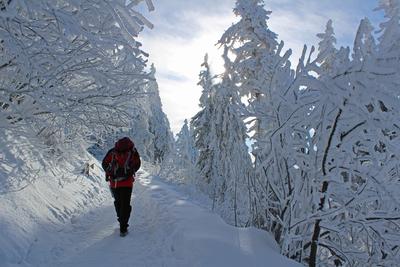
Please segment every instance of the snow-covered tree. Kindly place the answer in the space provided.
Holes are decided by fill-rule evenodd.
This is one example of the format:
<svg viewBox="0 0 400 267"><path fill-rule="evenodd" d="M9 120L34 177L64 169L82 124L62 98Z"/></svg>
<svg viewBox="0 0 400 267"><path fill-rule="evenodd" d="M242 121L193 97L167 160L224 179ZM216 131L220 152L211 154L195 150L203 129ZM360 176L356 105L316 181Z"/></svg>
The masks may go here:
<svg viewBox="0 0 400 267"><path fill-rule="evenodd" d="M172 173L174 180L189 185L195 185L195 180L198 179L198 173L196 165L198 154L197 148L195 146L193 136L192 134L193 128L188 126L188 122L186 119L180 131L176 136L176 139L174 149L175 154L169 154L172 158L168 165L164 166L163 165L164 169L169 169L162 172L166 174Z"/></svg>
<svg viewBox="0 0 400 267"><path fill-rule="evenodd" d="M197 151L195 148L191 133L188 124L188 122L185 118L184 124L181 129L179 133L177 135L175 148L176 148L178 156L182 161L183 162L188 164L195 164L197 157Z"/></svg>
<svg viewBox="0 0 400 267"><path fill-rule="evenodd" d="M268 29L267 21L271 12L264 9L264 5L262 0L237 0L234 12L236 16L240 17L239 21L228 28L219 40L219 44L228 46L235 57L232 67L236 75L232 77L235 83L241 82L239 89L242 95L250 94L250 97L255 98L260 94L264 93L263 90L264 84L272 79L274 70L274 62L268 62L269 59L274 57L278 48L277 35Z"/></svg>
<svg viewBox="0 0 400 267"><path fill-rule="evenodd" d="M286 72L288 66L290 71L290 63L288 59L292 51L287 51L282 57L281 54L283 47L283 41L279 44L277 40L277 34L273 32L268 28L267 21L271 12L264 9L263 1L258 0L246 1L238 0L234 11L236 15L240 17L240 20L225 31L219 42L222 45L227 45L234 55L234 60L232 66L231 74L242 95L248 95L249 99L248 113L247 116L253 118L251 130L252 131L253 147L252 152L255 157L256 166L261 163L266 156L262 151L267 139L268 133L273 126L274 120L273 109L270 105L277 83L282 83L284 79L286 84L282 84L282 88L291 82L291 77L290 72ZM287 77L282 77L282 72L286 73Z"/></svg>
<svg viewBox="0 0 400 267"><path fill-rule="evenodd" d="M116 140L125 136L130 136L133 140L142 158L148 162L159 163L173 150L173 142L172 135L167 117L163 111L157 83L155 76L155 68L152 63L148 76L148 81L142 85L141 92L135 97L130 99L131 104L128 108L127 113L131 114L130 120L125 127L121 127L105 134L104 138L106 141L102 146L102 150L113 145Z"/></svg>
<svg viewBox="0 0 400 267"><path fill-rule="evenodd" d="M228 222L237 225L243 225L248 222L249 202L249 181L252 169L250 157L246 143L247 138L246 129L241 115L242 109L237 87L232 81L228 71L223 74L221 83L217 84L210 88L211 90L209 98L204 97L203 100L207 100L202 111L201 111L193 118L195 130L196 144L205 145L196 147L199 149L199 158L197 164L204 182L202 189L213 199L213 209L220 213ZM211 84L207 81L210 77L208 70L208 65L204 64L206 71L201 74L201 84ZM226 54L227 50L226 48L224 56L226 70L230 69L230 63ZM207 121L207 123L201 124L199 123ZM203 94L208 91L204 90Z"/></svg>
<svg viewBox="0 0 400 267"><path fill-rule="evenodd" d="M379 41L380 51L386 55L384 56L390 56L393 62L400 57L399 53L400 49L400 43L399 45L400 37L400 0L380 0L377 10L384 10L385 16L388 20L380 24L381 32L381 36L379 37Z"/></svg>
<svg viewBox="0 0 400 267"><path fill-rule="evenodd" d="M204 61L201 66L205 69L201 71L199 75L199 80L198 85L202 87L202 94L200 98L200 102L199 105L202 109L203 108L207 105L210 98L213 85L213 80L215 77L211 75L210 67L208 61L208 55L207 53L204 57Z"/></svg>
<svg viewBox="0 0 400 267"><path fill-rule="evenodd" d="M335 67L335 63L337 52L336 44L336 40L334 32L332 20L329 20L326 25L325 32L317 34L317 36L320 40L318 48L319 53L318 54L318 58L317 62L319 63L323 73L330 74Z"/></svg>
<svg viewBox="0 0 400 267"><path fill-rule="evenodd" d="M282 135L275 135L274 131L281 126L290 114L291 107L286 97L293 81L293 74L289 60L290 50L282 54L284 43L277 40L277 35L268 28L267 22L271 12L264 9L263 1L238 1L236 3L235 14L241 18L237 23L233 25L225 32L220 40L220 44L227 44L234 58L230 72L241 93L249 97L246 116L251 118L252 152L254 156L255 174L251 183L251 211L253 223L259 227L264 228L276 233L276 237L278 240L282 229L282 219L285 215L287 202L286 200L291 191L288 187L291 187L290 177L287 173L289 155L285 151L286 147Z"/></svg>
<svg viewBox="0 0 400 267"><path fill-rule="evenodd" d="M193 129L192 134L195 142L195 146L199 152L196 164L197 168L202 175L196 180L197 184L204 192L210 183L212 174L210 168L214 160L211 148L215 146L212 144L216 141L211 138L215 134L210 132L211 128L212 112L214 105L214 93L213 76L211 75L210 68L208 64L208 55L205 55L204 60L201 66L205 68L199 74L199 84L203 89L199 105L201 109L191 120L190 124Z"/></svg>
<svg viewBox="0 0 400 267"><path fill-rule="evenodd" d="M228 46L231 52L234 56L234 60L230 70L233 80L238 86L241 95L247 95L249 98L248 112L247 117L252 117L253 143L253 147L252 152L256 159L256 165L264 155L259 151L265 139L265 135L271 126L271 109L268 109L267 103L271 100L271 94L274 89L272 84L276 82L276 74L284 64L290 64L287 60L291 53L289 50L284 56L285 60L280 56L283 46L283 41L280 45L277 40L277 34L273 32L268 28L267 21L271 12L264 9L263 1L259 0L254 0L248 1L238 0L234 9L235 15L241 18L240 20L227 29L220 39L218 44Z"/></svg>
<svg viewBox="0 0 400 267"><path fill-rule="evenodd" d="M150 75L150 81L146 87L145 91L148 95L149 99L149 105L150 111L149 116L149 131L153 136L153 154L154 158L151 160L155 163L161 163L170 152L172 151L174 142L168 119L162 109L162 105L159 93L158 85L155 77L156 69L152 64Z"/></svg>
<svg viewBox="0 0 400 267"><path fill-rule="evenodd" d="M321 68L321 54L314 60L302 60L299 65L296 80L298 88L298 117L288 125L302 126L297 130L293 129L293 137L299 136L303 156L297 153L295 164L301 184L296 183L292 212L292 220L283 240L283 248L284 253L312 266L322 265L326 266L376 264L392 265L400 255L395 240L399 212L397 206L399 199L393 192L398 190L398 174L395 170L398 163L398 118L393 115L399 113L398 93L393 90L398 79L394 70L384 67L379 69L379 60L372 49L374 41L369 34L370 30L362 30L367 25L365 19L360 26L356 41L354 61L350 62L348 58L348 49L342 49L331 55L336 63L327 68ZM321 47L318 51L323 51L327 48ZM368 37L362 39L361 34ZM316 70L318 75L314 76Z"/></svg>
<svg viewBox="0 0 400 267"><path fill-rule="evenodd" d="M220 40L220 44L228 45L233 60L221 85L216 86L212 99L214 107L209 114L219 105L221 88L238 88L239 96L248 95L248 115L255 117L254 130L256 175L250 181L251 209L255 209L253 220L257 226L273 231L283 253L311 266L365 265L372 264L394 265L399 256L398 235L399 199L395 193L398 189L398 148L399 80L399 1L381 1L380 5L389 20L381 25L382 32L377 45L372 33L373 29L367 18L361 21L354 43L352 58L348 47L336 48L332 21L328 21L325 32L317 35L321 39L316 56L312 47L308 55L306 46L294 77L288 61L289 52L280 57L283 45L276 42L276 34L272 34L266 26L267 17L261 1L237 1L235 12L241 16L240 21L228 29ZM203 162L216 157L209 148L203 158ZM225 187L216 183L217 191ZM212 174L212 161L208 170ZM211 125L209 133L214 133Z"/></svg>
<svg viewBox="0 0 400 267"><path fill-rule="evenodd" d="M141 1L127 3L119 1L78 1L60 0L54 1L40 0L35 2L27 1L7 1L0 13L0 47L1 75L0 105L2 109L0 120L1 127L11 127L20 134L29 131L43 137L46 143L52 146L75 142L79 139L96 136L114 127L126 127L131 115L127 112L131 99L138 96L146 79L144 54L140 49L140 43L134 40L144 26L153 27L134 7ZM150 1L146 1L150 9L154 9Z"/></svg>
<svg viewBox="0 0 400 267"><path fill-rule="evenodd" d="M150 108L149 97L145 96L138 99L136 106L136 111L131 120L128 132L127 132L126 136L130 136L133 138L136 147L142 159L149 162L153 162L155 149L154 148L154 141L155 137L153 133L150 132L149 119L151 113Z"/></svg>
<svg viewBox="0 0 400 267"><path fill-rule="evenodd" d="M368 18L365 18L361 20L355 39L353 47L353 56L352 54L353 61L357 62L362 63L366 57L371 56L371 55L376 53L376 48L377 50L375 39L373 36L373 28Z"/></svg>

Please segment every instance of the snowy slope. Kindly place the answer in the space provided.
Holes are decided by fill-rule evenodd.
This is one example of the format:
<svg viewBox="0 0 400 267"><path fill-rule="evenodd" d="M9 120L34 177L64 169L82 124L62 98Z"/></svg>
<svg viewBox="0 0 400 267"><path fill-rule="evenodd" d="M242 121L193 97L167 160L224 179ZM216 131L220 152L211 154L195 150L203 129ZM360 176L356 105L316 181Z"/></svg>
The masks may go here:
<svg viewBox="0 0 400 267"><path fill-rule="evenodd" d="M50 243L55 233L70 223L75 217L100 205L106 198L107 190L104 186L103 173L99 168L97 160L88 154L80 155L76 152L74 156L67 153L68 159L57 159L54 155L50 160L37 150L41 142L33 137L30 141L29 139L9 134L7 131L0 134L0 262L0 267L28 263L36 256L31 253L36 243L45 239ZM94 163L93 168L90 168L89 175L84 175L82 171L86 163ZM49 251L45 254L53 254L54 251ZM48 164L51 160L53 164ZM55 160L59 163L54 164Z"/></svg>
<svg viewBox="0 0 400 267"><path fill-rule="evenodd" d="M40 178L29 184L21 190L15 192L5 193L0 195L0 266L6 266L16 264L20 264L25 265L38 257L44 258L57 252L52 248L43 255L35 254L32 249L36 247L36 243L40 243L44 239L48 242L54 242L53 238L58 238L53 234L60 231L66 225L70 224L76 217L83 213L87 212L91 209L100 205L105 198L105 189L100 184L100 176L93 176L89 177L82 175L65 174L65 169L61 170L53 169L54 170L40 172Z"/></svg>
<svg viewBox="0 0 400 267"><path fill-rule="evenodd" d="M132 200L133 210L131 221L130 234L124 238L119 237L112 199L97 164L90 176L76 176L76 181L65 185L60 189L59 181L50 175L17 192L0 195L0 266L138 266L276 266L301 266L279 255L274 240L266 232L251 228L240 229L227 225L216 215L194 204L171 186L165 184L144 171L140 172L135 186Z"/></svg>

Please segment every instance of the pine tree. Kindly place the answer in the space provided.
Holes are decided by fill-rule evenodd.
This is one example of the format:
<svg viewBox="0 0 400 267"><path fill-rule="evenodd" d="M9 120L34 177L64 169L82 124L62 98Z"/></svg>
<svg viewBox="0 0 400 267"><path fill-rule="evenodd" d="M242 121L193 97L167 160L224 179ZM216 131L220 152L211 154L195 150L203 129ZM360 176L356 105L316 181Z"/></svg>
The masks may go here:
<svg viewBox="0 0 400 267"><path fill-rule="evenodd" d="M197 157L197 152L195 148L191 133L189 129L188 122L185 118L184 123L179 133L177 134L176 143L175 147L178 153L178 157L182 159L183 162L187 162L189 164L195 164Z"/></svg>
<svg viewBox="0 0 400 267"><path fill-rule="evenodd" d="M129 127L129 129L125 135L126 136L131 136L135 142L135 146L139 153L142 159L149 162L153 162L154 158L154 141L155 137L153 133L150 132L149 120L151 115L149 98L145 94L145 96L138 98L135 107L135 111L133 114Z"/></svg>
<svg viewBox="0 0 400 267"><path fill-rule="evenodd" d="M361 63L365 61L365 58L369 57L374 54L376 53L376 48L377 50L375 39L373 36L373 28L368 18L365 18L361 20L355 39L353 47L353 53L352 57L355 62L359 62Z"/></svg>
<svg viewBox="0 0 400 267"><path fill-rule="evenodd" d="M185 118L184 124L179 132L176 136L175 149L176 153L175 158L173 163L177 169L179 169L181 174L177 175L187 184L195 184L193 179L197 179L198 176L196 167L196 163L198 155L198 152L195 146L192 133L191 127L189 128L187 120Z"/></svg>
<svg viewBox="0 0 400 267"><path fill-rule="evenodd" d="M201 174L201 176L197 181L199 187L204 191L206 191L206 187L210 184L212 175L210 170L212 163L214 160L211 149L214 141L212 138L213 134L212 135L211 130L212 111L214 107L214 92L215 88L213 84L213 80L208 63L208 56L205 54L204 62L201 66L205 68L199 74L200 80L198 84L203 88L202 94L200 98L200 107L202 108L191 120L191 125L193 128L192 134L195 141L195 145L199 152L199 154L196 163L197 168Z"/></svg>
<svg viewBox="0 0 400 267"><path fill-rule="evenodd" d="M149 132L154 136L153 145L154 154L153 163L161 163L165 158L172 150L173 146L173 138L172 134L170 130L169 122L165 114L162 110L162 105L161 100L159 94L158 85L155 76L156 69L152 64L150 75L150 81L146 89L146 92L149 96L150 113L149 122Z"/></svg>
<svg viewBox="0 0 400 267"><path fill-rule="evenodd" d="M263 1L258 0L248 1L237 0L234 11L236 15L240 17L240 20L225 31L219 42L222 45L227 45L235 56L231 71L232 79L238 86L241 95L247 95L249 99L248 111L246 115L251 118L252 127L251 127L253 143L252 152L255 158L256 166L262 164L266 156L262 151L264 146L267 141L267 135L275 122L274 109L271 105L273 96L276 90L280 89L275 87L279 83L284 87L288 87L292 80L291 73L286 71L290 66L288 59L291 53L290 49L282 57L280 54L283 48L283 41L279 44L277 40L277 34L271 31L268 27L267 22L271 12L264 9ZM282 73L286 73L288 77L283 77Z"/></svg>
<svg viewBox="0 0 400 267"><path fill-rule="evenodd" d="M239 99L238 90L232 81L229 75L230 63L225 55L225 63L226 73L223 75L221 83L215 88L214 108L212 112L212 117L211 128L215 129L212 133L217 134L213 137L216 147L213 148L215 161L213 162L212 169L213 176L211 184L213 185L212 192L213 201L215 209L219 211L226 220L236 225L244 225L248 219L249 205L248 201L249 193L249 179L251 174L252 168L251 162L246 143L247 135L245 126L241 115L242 109L242 104Z"/></svg>
<svg viewBox="0 0 400 267"><path fill-rule="evenodd" d="M332 20L329 20L326 25L325 32L317 34L317 37L321 39L319 43L318 50L319 52L317 56L318 58L317 62L320 64L321 70L324 74L331 74L332 70L336 67L335 64L336 56L338 51L335 46L336 42L335 34L332 23L333 24Z"/></svg>
<svg viewBox="0 0 400 267"><path fill-rule="evenodd" d="M267 21L271 12L264 9L264 5L262 0L237 0L234 10L235 15L241 18L239 21L228 28L219 40L219 45L226 45L235 56L232 68L235 74L232 78L235 83L241 82L239 89L242 96L250 94L250 98L257 98L258 95L265 93L262 88L272 79L274 70L275 61L270 62L264 59L273 59L278 48L277 35L268 29Z"/></svg>
<svg viewBox="0 0 400 267"><path fill-rule="evenodd" d="M244 225L248 219L248 200L249 190L248 183L251 172L251 162L247 147L245 143L247 138L246 129L241 115L242 105L239 99L238 89L231 80L227 70L222 78L221 83L213 86L208 90L204 90L202 95L209 94L209 97L202 97L203 103L203 109L193 119L193 124L195 128L196 145L199 150L199 157L197 162L203 182L201 189L207 193L213 201L213 209L220 213L224 219L233 224L238 225ZM210 77L207 64L203 64L207 69L201 73L201 84L211 84L208 80ZM226 70L230 69L230 64L226 55L228 49L225 50L224 58Z"/></svg>
<svg viewBox="0 0 400 267"><path fill-rule="evenodd" d="M386 56L390 55L393 61L394 61L400 57L399 53L400 49L400 38L400 0L380 0L377 10L382 10L385 12L385 16L388 20L380 24L381 32L381 36L379 37L379 41L380 51Z"/></svg>
<svg viewBox="0 0 400 267"><path fill-rule="evenodd" d="M292 192L286 187L290 186L289 176L285 175L288 158L282 151L285 145L282 138L275 140L274 130L280 127L288 115L291 108L283 101L293 82L293 72L288 58L291 54L291 49L281 55L284 46L283 42L278 43L276 34L269 29L267 23L271 12L264 9L263 1L236 1L235 15L240 16L240 20L225 32L220 40L220 44L227 44L235 57L230 72L242 95L248 95L249 99L246 114L251 120L252 146L252 152L255 162L255 175L251 182L252 199L251 211L253 223L259 227L266 228L275 233L278 240L282 227L282 221L280 217L285 215L287 194ZM274 183L274 192L271 191Z"/></svg>

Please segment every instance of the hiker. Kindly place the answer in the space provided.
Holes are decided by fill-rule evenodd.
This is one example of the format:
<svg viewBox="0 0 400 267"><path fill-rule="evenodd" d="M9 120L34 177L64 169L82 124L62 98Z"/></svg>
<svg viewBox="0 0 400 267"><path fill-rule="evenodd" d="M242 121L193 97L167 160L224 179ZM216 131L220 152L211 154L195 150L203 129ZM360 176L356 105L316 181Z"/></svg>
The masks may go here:
<svg viewBox="0 0 400 267"><path fill-rule="evenodd" d="M135 178L135 174L140 167L141 164L140 157L132 141L128 137L124 137L116 142L114 147L108 151L102 162L102 166L106 174L106 179L109 183L114 200L114 204L120 226L120 235L125 236L128 232L128 223L131 211L131 207L130 203L133 185Z"/></svg>

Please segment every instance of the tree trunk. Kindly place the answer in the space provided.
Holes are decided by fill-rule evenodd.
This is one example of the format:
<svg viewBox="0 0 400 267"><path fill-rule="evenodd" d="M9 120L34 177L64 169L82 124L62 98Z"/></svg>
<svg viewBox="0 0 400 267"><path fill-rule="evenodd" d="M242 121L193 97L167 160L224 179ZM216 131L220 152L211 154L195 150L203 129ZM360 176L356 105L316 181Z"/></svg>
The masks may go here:
<svg viewBox="0 0 400 267"><path fill-rule="evenodd" d="M235 176L234 187L234 215L235 227L237 227L237 181Z"/></svg>
<svg viewBox="0 0 400 267"><path fill-rule="evenodd" d="M315 222L314 229L311 242L311 247L310 251L309 264L310 267L314 267L316 266L318 247L318 242L321 229L320 226L321 219L317 219ZM322 163L322 172L324 178L327 174L326 169L326 164L333 137L335 133L337 126L338 121L342 113L342 109L339 108L339 110L335 118L330 135L329 136L327 145L325 149L323 158ZM325 194L327 192L329 183L326 181L324 181L321 189L322 197L321 197L318 210L322 211L324 207L326 201Z"/></svg>

